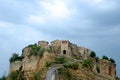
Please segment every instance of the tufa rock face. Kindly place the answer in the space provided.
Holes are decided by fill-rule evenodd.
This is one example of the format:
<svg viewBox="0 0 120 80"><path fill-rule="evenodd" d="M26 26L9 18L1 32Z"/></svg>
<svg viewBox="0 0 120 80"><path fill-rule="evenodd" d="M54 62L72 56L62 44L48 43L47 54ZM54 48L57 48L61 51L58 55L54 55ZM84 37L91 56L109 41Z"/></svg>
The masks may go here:
<svg viewBox="0 0 120 80"><path fill-rule="evenodd" d="M32 48L31 47L28 46L23 49L22 54L21 56L25 57L23 59L19 61L20 60L17 60L11 63L10 64L9 74L14 71L19 71L19 70L22 66L22 71L24 71L24 74L27 80L30 80L29 75L28 77L29 73L31 75L36 72L42 69L44 69L45 62L43 61L47 60L50 61L49 59L49 55L58 55L62 56L61 55L65 56L69 58L73 58L77 56L78 57L82 60L91 59L94 64L93 69L92 67L92 72L89 72L94 76L94 80L115 80L116 76L116 68L115 64L111 63L110 61L104 60L102 59L98 61L100 62L96 62L96 60L90 57L91 50L80 46L78 46L75 44L71 43L67 40L55 40L50 43L52 44L50 44L46 41L40 41L34 46L33 47L33 48L36 47L38 48L33 51L35 52L37 51L36 55L31 55ZM80 71L84 73L84 69L83 71ZM81 74L85 76L87 75L83 74ZM42 57L40 56L43 55ZM43 78L45 77L44 75ZM77 71L79 72L79 70ZM46 73L45 71L44 73ZM87 78L85 79L87 80ZM30 79L32 80L34 79Z"/></svg>

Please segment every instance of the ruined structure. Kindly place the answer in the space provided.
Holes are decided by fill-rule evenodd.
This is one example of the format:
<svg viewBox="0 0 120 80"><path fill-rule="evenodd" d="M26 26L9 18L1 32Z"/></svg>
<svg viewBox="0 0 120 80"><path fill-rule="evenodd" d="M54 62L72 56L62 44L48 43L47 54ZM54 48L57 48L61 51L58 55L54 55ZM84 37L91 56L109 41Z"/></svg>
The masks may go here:
<svg viewBox="0 0 120 80"><path fill-rule="evenodd" d="M50 43L52 44L50 44L46 41L39 41L38 44L35 45L39 47L42 49L51 51L50 53L54 54L55 55L62 55L66 56L70 58L76 57L76 56L80 58L82 60L84 60L90 58L90 56L91 50L80 46L75 45L77 44L70 43L70 41L66 40L55 40ZM18 61L17 60L11 63L10 64L10 68L9 73L11 73L11 72L19 70L22 65L22 70L24 70L28 75L28 73L31 74L37 70L38 68L42 68L40 67L38 67L42 64L44 64L44 61L40 61L40 58L37 56L31 55L31 48L28 46L23 49L22 54L21 56L24 57L22 60ZM94 80L115 80L116 76L116 66L110 62L105 60L99 60L99 62L95 62L95 61L93 58L94 66L92 70L94 74L95 76L96 74L96 79ZM105 78L106 77L108 78Z"/></svg>

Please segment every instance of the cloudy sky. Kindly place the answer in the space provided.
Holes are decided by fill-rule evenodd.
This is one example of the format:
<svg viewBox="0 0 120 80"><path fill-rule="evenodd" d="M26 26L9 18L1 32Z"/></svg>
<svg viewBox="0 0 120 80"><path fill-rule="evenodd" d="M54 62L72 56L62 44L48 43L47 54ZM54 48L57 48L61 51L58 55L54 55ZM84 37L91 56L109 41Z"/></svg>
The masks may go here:
<svg viewBox="0 0 120 80"><path fill-rule="evenodd" d="M69 40L73 43L89 48L94 51L95 51L98 56L101 57L104 55L109 57L115 59L115 60L117 64L117 75L120 76L120 46L120 0L0 0L0 52L1 53L0 60L0 76L5 75L8 73L9 65L9 59L11 56L11 54L15 52L21 54L21 50L26 46L29 44L35 43L39 41L40 40L46 40L50 42L51 41L57 39L64 39Z"/></svg>

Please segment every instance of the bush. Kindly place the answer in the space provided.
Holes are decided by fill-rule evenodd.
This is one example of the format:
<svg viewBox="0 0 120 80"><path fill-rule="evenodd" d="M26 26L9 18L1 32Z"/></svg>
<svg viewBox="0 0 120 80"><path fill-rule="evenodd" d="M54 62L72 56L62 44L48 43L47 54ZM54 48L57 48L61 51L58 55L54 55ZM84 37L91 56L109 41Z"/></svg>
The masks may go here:
<svg viewBox="0 0 120 80"><path fill-rule="evenodd" d="M95 56L96 58L96 53L93 51L91 51L90 56L94 58Z"/></svg>
<svg viewBox="0 0 120 80"><path fill-rule="evenodd" d="M71 64L69 63L70 64L67 63L65 64L64 65L65 68L70 68L74 70L77 70L79 67L80 66L76 63Z"/></svg>
<svg viewBox="0 0 120 80"><path fill-rule="evenodd" d="M62 57L56 57L55 59L56 63L61 64L65 63L66 61L66 57L64 56L60 56Z"/></svg>
<svg viewBox="0 0 120 80"><path fill-rule="evenodd" d="M108 60L110 59L106 56L103 56L102 59Z"/></svg>
<svg viewBox="0 0 120 80"><path fill-rule="evenodd" d="M37 44L36 43L32 45L27 46L31 48L30 55L37 55L40 49L39 45L38 47Z"/></svg>
<svg viewBox="0 0 120 80"><path fill-rule="evenodd" d="M115 65L115 60L111 58L110 59L111 63L114 63Z"/></svg>
<svg viewBox="0 0 120 80"><path fill-rule="evenodd" d="M65 71L65 73L64 73L67 78L70 79L72 75L71 74L69 71Z"/></svg>
<svg viewBox="0 0 120 80"><path fill-rule="evenodd" d="M50 62L46 62L46 65L45 63L46 68L47 68L51 67L52 63Z"/></svg>
<svg viewBox="0 0 120 80"><path fill-rule="evenodd" d="M67 70L62 68L59 68L58 71L58 73L69 80L73 80L70 78L72 78L72 74Z"/></svg>
<svg viewBox="0 0 120 80"><path fill-rule="evenodd" d="M93 66L93 64L91 60L89 59L85 60L83 60L82 66L89 68L92 68Z"/></svg>
<svg viewBox="0 0 120 80"><path fill-rule="evenodd" d="M9 76L10 80L17 80L18 78L18 72L16 71L12 72L11 72Z"/></svg>
<svg viewBox="0 0 120 80"><path fill-rule="evenodd" d="M17 60L21 61L23 58L24 57L17 55L19 54L13 53L11 58L9 59L10 63L11 63Z"/></svg>
<svg viewBox="0 0 120 80"><path fill-rule="evenodd" d="M42 57L44 52L46 51L46 50L42 48L35 43L35 44L27 46L30 47L31 51L30 49L30 55L32 55Z"/></svg>

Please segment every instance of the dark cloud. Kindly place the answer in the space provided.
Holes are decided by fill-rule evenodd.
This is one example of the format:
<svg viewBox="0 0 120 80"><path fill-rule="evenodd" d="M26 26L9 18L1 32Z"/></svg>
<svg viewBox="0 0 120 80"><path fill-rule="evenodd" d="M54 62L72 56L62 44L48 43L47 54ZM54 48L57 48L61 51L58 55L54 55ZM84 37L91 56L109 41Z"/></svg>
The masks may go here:
<svg viewBox="0 0 120 80"><path fill-rule="evenodd" d="M69 10L69 6L71 9L71 6L75 8L75 14L70 15L67 19L63 19L54 17L50 15L49 11L45 11L43 7L39 5L38 0L34 1L25 0L21 0L15 1L17 0L12 1L6 0L1 0L0 3L0 44L3 44L0 46L1 52L2 54L3 52L4 59L1 56L0 59L1 59L7 63L3 64L3 62L0 62L0 64L7 65L8 67L8 61L10 56L12 52L17 52L21 53L21 49L27 45L28 44L34 43L40 40L44 39L50 41L56 39L66 39L76 44L84 46L93 50L97 53L97 55L101 57L104 55L111 57L115 59L117 64L117 75L120 76L120 62L119 58L120 54L119 55L120 50L119 48L120 46L120 42L119 44L120 38L119 39L120 33L120 12L119 5L120 1L118 0L108 0L110 1L104 0L104 4L92 3L90 3L95 0L91 0L91 2L90 2L86 2L90 0L82 0L68 1L67 6L64 7L68 10ZM40 19L43 14L42 18L45 20L45 24L38 23L38 24L26 22L28 20L30 15L35 16ZM4 71L1 71L0 75L2 75L5 71L7 72L6 68L4 67ZM0 68L3 68L3 66L0 66ZM67 11L70 12L72 11Z"/></svg>

